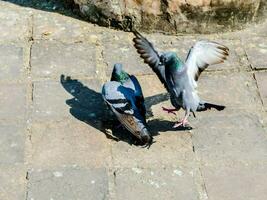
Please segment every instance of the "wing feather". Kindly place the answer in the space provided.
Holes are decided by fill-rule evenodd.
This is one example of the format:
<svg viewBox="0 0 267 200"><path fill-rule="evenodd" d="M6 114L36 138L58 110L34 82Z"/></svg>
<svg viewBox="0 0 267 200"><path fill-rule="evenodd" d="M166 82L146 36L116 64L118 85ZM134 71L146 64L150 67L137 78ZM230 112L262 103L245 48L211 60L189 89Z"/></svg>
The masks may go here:
<svg viewBox="0 0 267 200"><path fill-rule="evenodd" d="M191 76L197 81L201 72L205 70L209 65L218 64L224 62L227 58L229 54L229 48L223 45L216 42L202 40L202 41L197 42L190 50L187 56L186 63L188 67L188 71Z"/></svg>
<svg viewBox="0 0 267 200"><path fill-rule="evenodd" d="M137 51L140 55L141 58L143 58L144 62L150 66L151 68L157 75L160 80L164 85L167 90L169 90L168 89L165 76L165 66L161 64L160 60L160 56L158 52L154 49L153 44L151 43L143 36L138 32L137 31L133 31L135 38L133 39L134 45L134 46L137 50Z"/></svg>

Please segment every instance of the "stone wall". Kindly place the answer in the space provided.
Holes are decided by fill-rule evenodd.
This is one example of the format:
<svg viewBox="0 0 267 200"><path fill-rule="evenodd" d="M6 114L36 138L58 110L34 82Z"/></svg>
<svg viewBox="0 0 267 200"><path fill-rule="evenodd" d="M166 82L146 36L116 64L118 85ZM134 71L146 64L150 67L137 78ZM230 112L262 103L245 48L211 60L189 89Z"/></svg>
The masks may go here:
<svg viewBox="0 0 267 200"><path fill-rule="evenodd" d="M266 0L73 0L79 7L81 14L90 21L105 26L109 26L119 28L125 30L130 30L133 26L144 31L152 31L154 30L172 33L186 32L191 33L198 33L221 32L226 30L239 29L248 22L259 20L263 16L263 12L266 11Z"/></svg>

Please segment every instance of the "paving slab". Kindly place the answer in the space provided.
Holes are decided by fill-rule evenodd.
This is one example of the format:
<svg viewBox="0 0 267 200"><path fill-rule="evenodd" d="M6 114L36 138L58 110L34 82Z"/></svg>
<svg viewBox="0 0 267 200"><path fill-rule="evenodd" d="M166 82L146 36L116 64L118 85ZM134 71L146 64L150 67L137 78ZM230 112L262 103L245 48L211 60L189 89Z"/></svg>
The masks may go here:
<svg viewBox="0 0 267 200"><path fill-rule="evenodd" d="M266 37L267 35L267 19L262 19L261 21L248 24L247 23L243 30L240 30L232 32L226 32L222 34L216 34L220 37L231 39L247 39L253 37Z"/></svg>
<svg viewBox="0 0 267 200"><path fill-rule="evenodd" d="M97 129L83 122L74 119L48 123L34 123L31 127L31 147L30 145L31 151L30 164L36 168L49 168L67 165L76 165L88 168L97 167L105 167L110 165L111 153L110 155L109 139L106 138L104 133Z"/></svg>
<svg viewBox="0 0 267 200"><path fill-rule="evenodd" d="M95 45L91 44L80 43L70 44L65 44L60 42L52 41L36 41L33 45L31 51L31 61L32 73L34 77L54 77L59 78L61 74L65 74L67 73L73 76L82 75L88 77L95 77L96 73L96 62Z"/></svg>
<svg viewBox="0 0 267 200"><path fill-rule="evenodd" d="M65 43L69 43L78 42L86 40L99 32L100 31L97 31L99 28L92 24L73 18L74 17L62 16L61 14L55 13L41 12L39 12L34 15L33 22L34 29L33 36L34 39L51 40L64 41Z"/></svg>
<svg viewBox="0 0 267 200"><path fill-rule="evenodd" d="M136 77L138 80L142 88L143 93L144 97L148 97L151 96L158 94L166 93L167 92L164 86L160 81L158 78L155 74L151 74L153 75L139 76L137 75Z"/></svg>
<svg viewBox="0 0 267 200"><path fill-rule="evenodd" d="M154 169L155 165L150 165L154 167L151 169L134 168L126 169L120 169L116 171L116 176L115 180L116 188L117 199L120 200L126 199L130 200L139 199L141 200L146 199L183 199L194 200L198 199L198 195L194 181L194 170L190 170L185 168L168 168L164 169L160 168L155 168Z"/></svg>
<svg viewBox="0 0 267 200"><path fill-rule="evenodd" d="M226 164L233 167L237 163L243 163L247 164L267 161L267 137L262 124L261 124L257 115L250 114L243 112L239 112L234 114L225 114L221 113L213 114L207 114L203 117L199 118L195 127L192 131L193 145L194 143L195 150L202 163L215 163Z"/></svg>
<svg viewBox="0 0 267 200"><path fill-rule="evenodd" d="M255 74L255 78L256 78L260 94L261 98L265 108L266 111L267 109L267 87L266 89L267 83L267 72L256 72Z"/></svg>
<svg viewBox="0 0 267 200"><path fill-rule="evenodd" d="M221 165L217 166L207 166L203 168L203 175L209 199L218 200L234 200L238 199L261 200L265 200L267 197L267 189L266 185L267 177L265 172L266 170L266 164L264 165L252 166L234 165L236 166L226 167Z"/></svg>
<svg viewBox="0 0 267 200"><path fill-rule="evenodd" d="M23 49L22 47L18 47L14 45L10 44L6 44L4 45L0 45L0 77L1 81L4 80L16 80L22 77L22 76L25 72L25 69L23 63Z"/></svg>
<svg viewBox="0 0 267 200"><path fill-rule="evenodd" d="M80 80L69 78L68 81L66 76L62 76L62 79L57 81L38 81L34 82L33 99L33 110L32 117L34 121L50 120L68 118L81 118L90 120L90 119L94 120L102 115L103 109L103 102L102 97L100 93L102 85L99 81L95 79L89 80Z"/></svg>
<svg viewBox="0 0 267 200"><path fill-rule="evenodd" d="M11 8L8 6L1 6L0 15L0 37L1 41L9 41L28 40L29 38L31 33L31 27L29 26L31 21L31 14L25 11L20 10Z"/></svg>
<svg viewBox="0 0 267 200"><path fill-rule="evenodd" d="M105 61L107 65L106 72L107 77L110 77L112 72L113 66L116 63L122 63L123 65L124 70L128 72L130 74L140 75L149 74L153 74L153 72L149 67L149 66L143 63L143 60L139 59L138 60L139 56L136 51L133 45L132 38L132 34L123 34L119 31L115 34L103 35L102 43L103 45L103 56Z"/></svg>
<svg viewBox="0 0 267 200"><path fill-rule="evenodd" d="M30 172L28 176L29 180L28 187L28 193L27 200L37 199L40 200L54 199L61 200L71 200L75 199L80 200L86 199L91 200L99 200L106 199L108 194L108 179L106 170L102 168L96 169L92 169L72 168L56 168L53 170L34 170Z"/></svg>
<svg viewBox="0 0 267 200"><path fill-rule="evenodd" d="M4 166L0 165L0 186L1 184L0 191L0 199L5 200L10 200L8 199L16 200L20 200L25 199L26 193L26 171L24 166L22 165L17 166L11 165L6 165Z"/></svg>
<svg viewBox="0 0 267 200"><path fill-rule="evenodd" d="M16 165L24 162L24 150L25 142L26 130L25 126L21 125L11 124L7 124L2 122L1 124L0 122L0 131L1 135L0 142L0 164L11 164Z"/></svg>
<svg viewBox="0 0 267 200"><path fill-rule="evenodd" d="M24 119L26 115L27 106L26 103L26 88L25 84L1 84L0 89L0 119L13 119L11 120L18 119Z"/></svg>
<svg viewBox="0 0 267 200"><path fill-rule="evenodd" d="M155 166L163 168L163 167L170 166L175 167L183 165L187 166L194 163L194 154L192 148L191 134L186 131L170 131L171 126L166 127L162 127L162 124L166 123L166 121L155 120L154 122L150 122L149 127L154 130L150 131L155 134L156 130L160 127L162 132L158 131L160 135L155 136L154 139L155 142L149 149L140 147L141 146L130 145L127 143L121 141L112 145L113 163L115 167L150 167Z"/></svg>
<svg viewBox="0 0 267 200"><path fill-rule="evenodd" d="M250 63L251 63L253 69L267 69L267 62L266 58L267 54L267 42L265 38L259 37L247 37L242 40L246 52Z"/></svg>
<svg viewBox="0 0 267 200"><path fill-rule="evenodd" d="M256 83L254 77L253 79L253 74L249 73L229 73L225 74L217 73L211 74L202 74L199 79L198 83L198 87L199 95L205 101L226 106L226 111L230 110L234 110L243 109L254 111L256 109L261 110L262 106L259 95L258 95Z"/></svg>

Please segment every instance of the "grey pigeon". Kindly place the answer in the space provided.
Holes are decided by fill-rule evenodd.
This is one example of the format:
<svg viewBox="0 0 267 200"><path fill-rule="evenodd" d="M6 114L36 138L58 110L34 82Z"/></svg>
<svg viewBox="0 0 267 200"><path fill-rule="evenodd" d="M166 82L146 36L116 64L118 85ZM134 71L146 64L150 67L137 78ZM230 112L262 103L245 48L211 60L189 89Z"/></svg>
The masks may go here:
<svg viewBox="0 0 267 200"><path fill-rule="evenodd" d="M113 112L121 123L123 125L135 136L139 139L146 145L144 146L150 146L152 143L152 137L147 128L146 117L146 109L144 103L144 99L141 87L136 77L127 73L122 70L122 64L115 64L112 74L111 81L105 83L102 89L102 95L104 100L108 105Z"/></svg>
<svg viewBox="0 0 267 200"><path fill-rule="evenodd" d="M157 75L160 80L164 85L170 95L171 102L175 109L162 108L169 113L173 113L181 108L185 109L185 116L179 121L174 124L174 128L181 126L184 126L188 123L187 120L191 111L195 117L195 111L201 111L213 108L219 110L223 110L226 106L211 104L201 100L196 91L198 79L202 71L206 69L209 65L221 63L226 59L229 54L229 49L223 45L215 42L203 40L197 42L190 50L184 63L174 52L170 52L158 53L150 42L138 32L134 31L135 38L133 39L134 45L144 62L148 64Z"/></svg>

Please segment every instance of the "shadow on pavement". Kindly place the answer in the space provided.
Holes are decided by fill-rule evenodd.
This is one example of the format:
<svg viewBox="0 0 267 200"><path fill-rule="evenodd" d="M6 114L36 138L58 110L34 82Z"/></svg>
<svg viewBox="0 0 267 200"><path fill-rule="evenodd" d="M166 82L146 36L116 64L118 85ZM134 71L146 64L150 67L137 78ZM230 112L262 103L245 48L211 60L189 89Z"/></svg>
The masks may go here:
<svg viewBox="0 0 267 200"><path fill-rule="evenodd" d="M69 16L78 19L83 20L79 15L79 10L78 5L74 4L74 0L3 0L6 2L12 3L17 5L25 7L29 7L35 9L51 12L54 12L59 13L63 15Z"/></svg>
<svg viewBox="0 0 267 200"><path fill-rule="evenodd" d="M148 122L148 126L151 127L151 131L163 132L172 131L180 131L191 130L194 129L190 126L173 128L172 127L174 124L175 123L170 121L158 119L154 119L149 121Z"/></svg>
<svg viewBox="0 0 267 200"><path fill-rule="evenodd" d="M102 94L101 93L89 88L79 81L68 76L62 75L61 74L60 81L65 90L73 96L73 98L66 100L66 104L70 106L70 113L77 119L82 121L99 130L105 134L107 138L117 141L121 140L131 145L134 144L138 144L134 136L125 129L122 126L118 128L119 122L108 108L102 98ZM172 123L155 119L148 122L148 126L153 136L158 135L159 130L163 132L167 131L172 130ZM151 106L160 103L160 102L168 100L168 94L160 94L145 98L145 100L147 111L147 118L152 117L153 115L151 110Z"/></svg>

